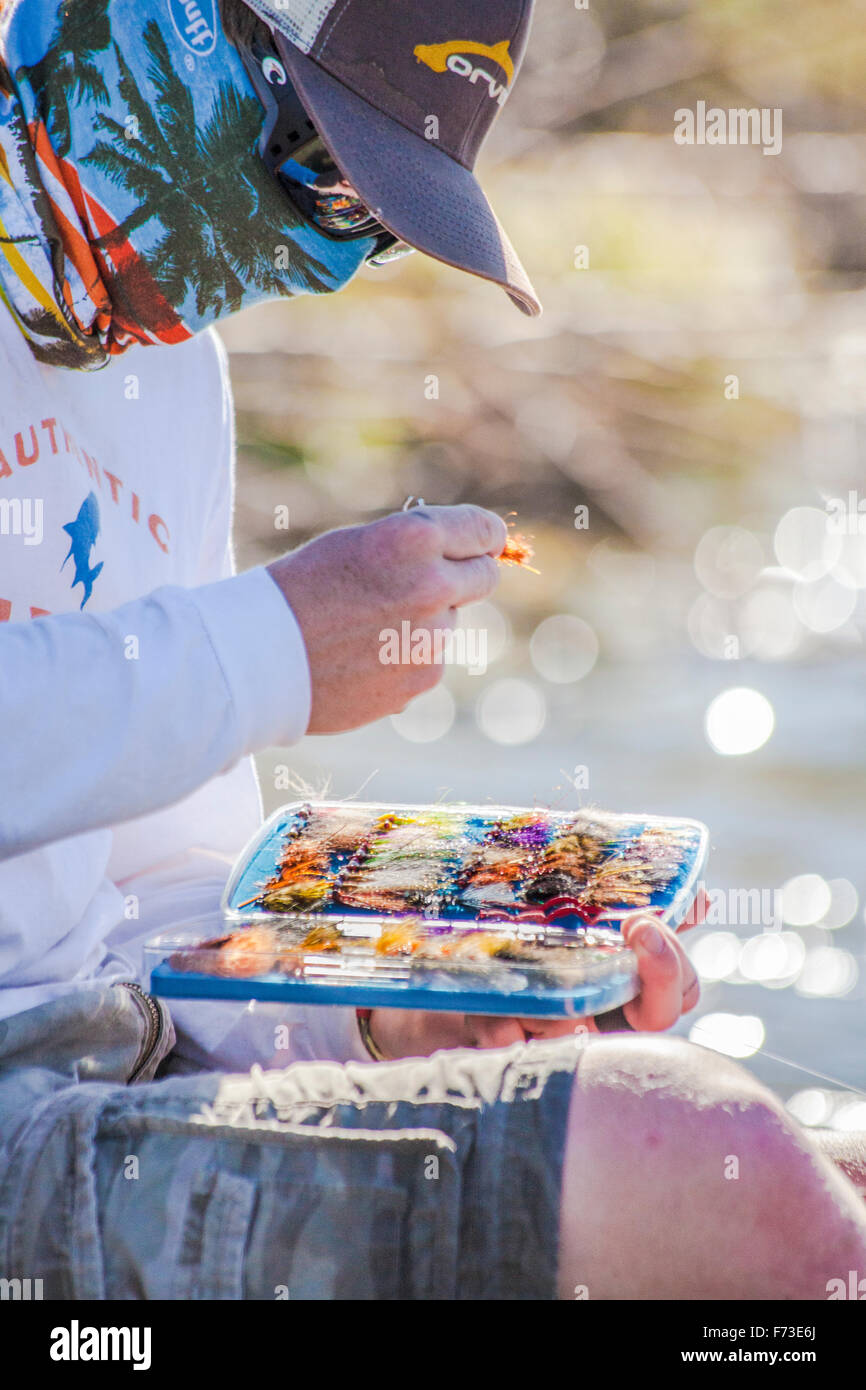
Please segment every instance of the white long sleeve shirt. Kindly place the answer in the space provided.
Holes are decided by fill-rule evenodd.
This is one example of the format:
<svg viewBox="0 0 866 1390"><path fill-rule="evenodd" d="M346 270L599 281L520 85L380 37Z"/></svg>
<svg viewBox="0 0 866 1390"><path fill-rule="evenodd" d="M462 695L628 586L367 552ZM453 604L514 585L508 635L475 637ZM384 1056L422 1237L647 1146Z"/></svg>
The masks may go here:
<svg viewBox="0 0 866 1390"><path fill-rule="evenodd" d="M93 980L138 979L142 984L141 944L155 932L193 925L204 934L220 932L218 900L231 863L261 820L260 798L250 754L268 745L288 745L303 736L310 717L310 682L303 637L288 605L264 568L234 576L231 545L234 451L233 411L224 350L212 331L178 347L136 348L92 374L39 365L0 304L0 1019ZM197 1001L172 1005L182 1048L204 1066L284 1065L297 1057L366 1058L352 1010L279 1009ZM290 1051L275 1049L276 1023L292 1022Z"/></svg>

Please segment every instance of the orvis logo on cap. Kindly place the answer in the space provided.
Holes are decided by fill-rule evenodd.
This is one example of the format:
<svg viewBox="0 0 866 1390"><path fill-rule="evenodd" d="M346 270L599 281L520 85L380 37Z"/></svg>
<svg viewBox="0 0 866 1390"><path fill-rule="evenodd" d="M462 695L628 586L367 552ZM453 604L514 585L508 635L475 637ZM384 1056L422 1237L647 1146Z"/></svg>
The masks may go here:
<svg viewBox="0 0 866 1390"><path fill-rule="evenodd" d="M206 56L213 52L216 45L217 25L216 0L166 0L175 30L182 42L192 53L202 56Z"/></svg>
<svg viewBox="0 0 866 1390"><path fill-rule="evenodd" d="M415 58L439 74L449 71L474 83L480 80L486 82L490 96L498 101L501 106L506 100L508 86L514 75L514 66L509 51L510 41L506 40L490 45L470 40L452 40L437 44L419 44L413 50ZM485 67L476 64L468 58L467 54L488 59L499 67L505 75L505 82L500 81Z"/></svg>

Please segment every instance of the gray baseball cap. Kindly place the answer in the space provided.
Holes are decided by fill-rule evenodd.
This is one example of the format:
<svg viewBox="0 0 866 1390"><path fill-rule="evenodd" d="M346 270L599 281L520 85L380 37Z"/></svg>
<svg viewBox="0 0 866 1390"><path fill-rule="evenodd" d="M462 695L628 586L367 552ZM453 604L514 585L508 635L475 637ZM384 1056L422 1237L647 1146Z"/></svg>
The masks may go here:
<svg viewBox="0 0 866 1390"><path fill-rule="evenodd" d="M381 223L398 238L441 261L501 285L524 314L539 315L542 307L520 260L472 171L481 146L512 85L526 46L534 0L361 0L244 0L284 43L279 44L280 55L313 123L348 181Z"/></svg>

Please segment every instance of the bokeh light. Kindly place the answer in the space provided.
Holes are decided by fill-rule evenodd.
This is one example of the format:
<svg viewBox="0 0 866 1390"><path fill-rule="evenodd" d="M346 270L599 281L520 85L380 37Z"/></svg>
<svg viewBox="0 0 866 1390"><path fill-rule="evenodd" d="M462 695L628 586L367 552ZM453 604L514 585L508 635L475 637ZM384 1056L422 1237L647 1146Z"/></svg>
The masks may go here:
<svg viewBox="0 0 866 1390"><path fill-rule="evenodd" d="M786 1108L803 1126L820 1126L826 1124L832 1112L833 1107L831 1099L826 1092L816 1088L807 1088L797 1092L786 1101Z"/></svg>
<svg viewBox="0 0 866 1390"><path fill-rule="evenodd" d="M431 690L417 697L399 714L391 717L391 723L400 736L412 743L429 743L444 737L452 727L456 712L455 701L449 689L441 683Z"/></svg>
<svg viewBox="0 0 866 1390"><path fill-rule="evenodd" d="M830 1121L830 1126L833 1130L848 1132L859 1132L866 1131L866 1101L858 1100L844 1103L835 1110Z"/></svg>
<svg viewBox="0 0 866 1390"><path fill-rule="evenodd" d="M832 898L832 891L827 881L817 874L807 873L788 880L780 889L781 911L782 919L788 926L803 927L818 923L831 908Z"/></svg>
<svg viewBox="0 0 866 1390"><path fill-rule="evenodd" d="M857 593L855 589L837 582L830 576L815 581L796 584L793 590L792 599L794 611L803 624L813 632L821 634L832 632L845 624L854 613L857 602Z"/></svg>
<svg viewBox="0 0 866 1390"><path fill-rule="evenodd" d="M687 624L690 637L697 650L713 659L727 659L736 658L743 654L740 650L740 637L733 629L731 605L726 601L709 594L700 594L689 610Z"/></svg>
<svg viewBox="0 0 866 1390"><path fill-rule="evenodd" d="M705 731L710 744L717 753L727 756L742 755L755 751L767 741L772 733L775 722L773 707L763 694L747 687L735 687L723 692L712 701L705 715Z"/></svg>
<svg viewBox="0 0 866 1390"><path fill-rule="evenodd" d="M743 943L739 954L738 971L745 980L772 988L779 988L792 984L798 976L803 966L806 954L805 944L796 933L769 931L753 936Z"/></svg>
<svg viewBox="0 0 866 1390"><path fill-rule="evenodd" d="M859 897L856 887L847 878L835 878L828 881L831 898L830 904L821 921L821 926L831 930L839 929L849 924L856 915L859 904Z"/></svg>
<svg viewBox="0 0 866 1390"><path fill-rule="evenodd" d="M542 730L546 717L546 702L543 694L533 683L517 678L504 678L492 683L479 697L476 708L477 723L485 736L497 743L505 745L518 745L532 741Z"/></svg>
<svg viewBox="0 0 866 1390"><path fill-rule="evenodd" d="M787 511L777 525L774 537L774 548L779 564L806 582L817 580L826 575L837 562L841 553L841 538L828 530L828 512L819 508L799 506Z"/></svg>
<svg viewBox="0 0 866 1390"><path fill-rule="evenodd" d="M794 609L789 588L776 585L757 586L744 600L740 616L740 629L744 655L750 655L763 660L781 660L792 656L802 643L803 626Z"/></svg>
<svg viewBox="0 0 866 1390"><path fill-rule="evenodd" d="M599 643L593 628L579 616L559 614L545 618L536 628L530 642L530 656L537 673L552 683L566 683L579 681L591 671L598 657Z"/></svg>
<svg viewBox="0 0 866 1390"><path fill-rule="evenodd" d="M858 963L851 953L832 947L816 947L806 953L804 965L796 984L796 991L804 996L819 997L840 997L850 992L858 982Z"/></svg>
<svg viewBox="0 0 866 1390"><path fill-rule="evenodd" d="M765 1031L762 1019L754 1015L739 1015L720 1012L705 1015L694 1023L689 1033L690 1041L732 1057L742 1059L754 1055L764 1045Z"/></svg>
<svg viewBox="0 0 866 1390"><path fill-rule="evenodd" d="M740 953L740 940L733 932L709 932L691 943L687 936L686 941L691 961L701 978L709 983L728 979L736 972Z"/></svg>

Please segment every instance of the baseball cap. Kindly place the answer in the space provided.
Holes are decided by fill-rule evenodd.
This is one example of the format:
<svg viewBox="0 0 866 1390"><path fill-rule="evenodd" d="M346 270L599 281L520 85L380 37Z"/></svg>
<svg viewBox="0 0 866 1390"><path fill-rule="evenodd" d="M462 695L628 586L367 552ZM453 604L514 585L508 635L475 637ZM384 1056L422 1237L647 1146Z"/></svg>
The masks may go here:
<svg viewBox="0 0 866 1390"><path fill-rule="evenodd" d="M280 46L281 59L316 128L345 177L378 220L399 239L445 263L501 285L524 314L539 315L542 307L520 260L473 173L478 152L512 86L526 46L534 0L315 0L245 0L249 8L288 42Z"/></svg>

